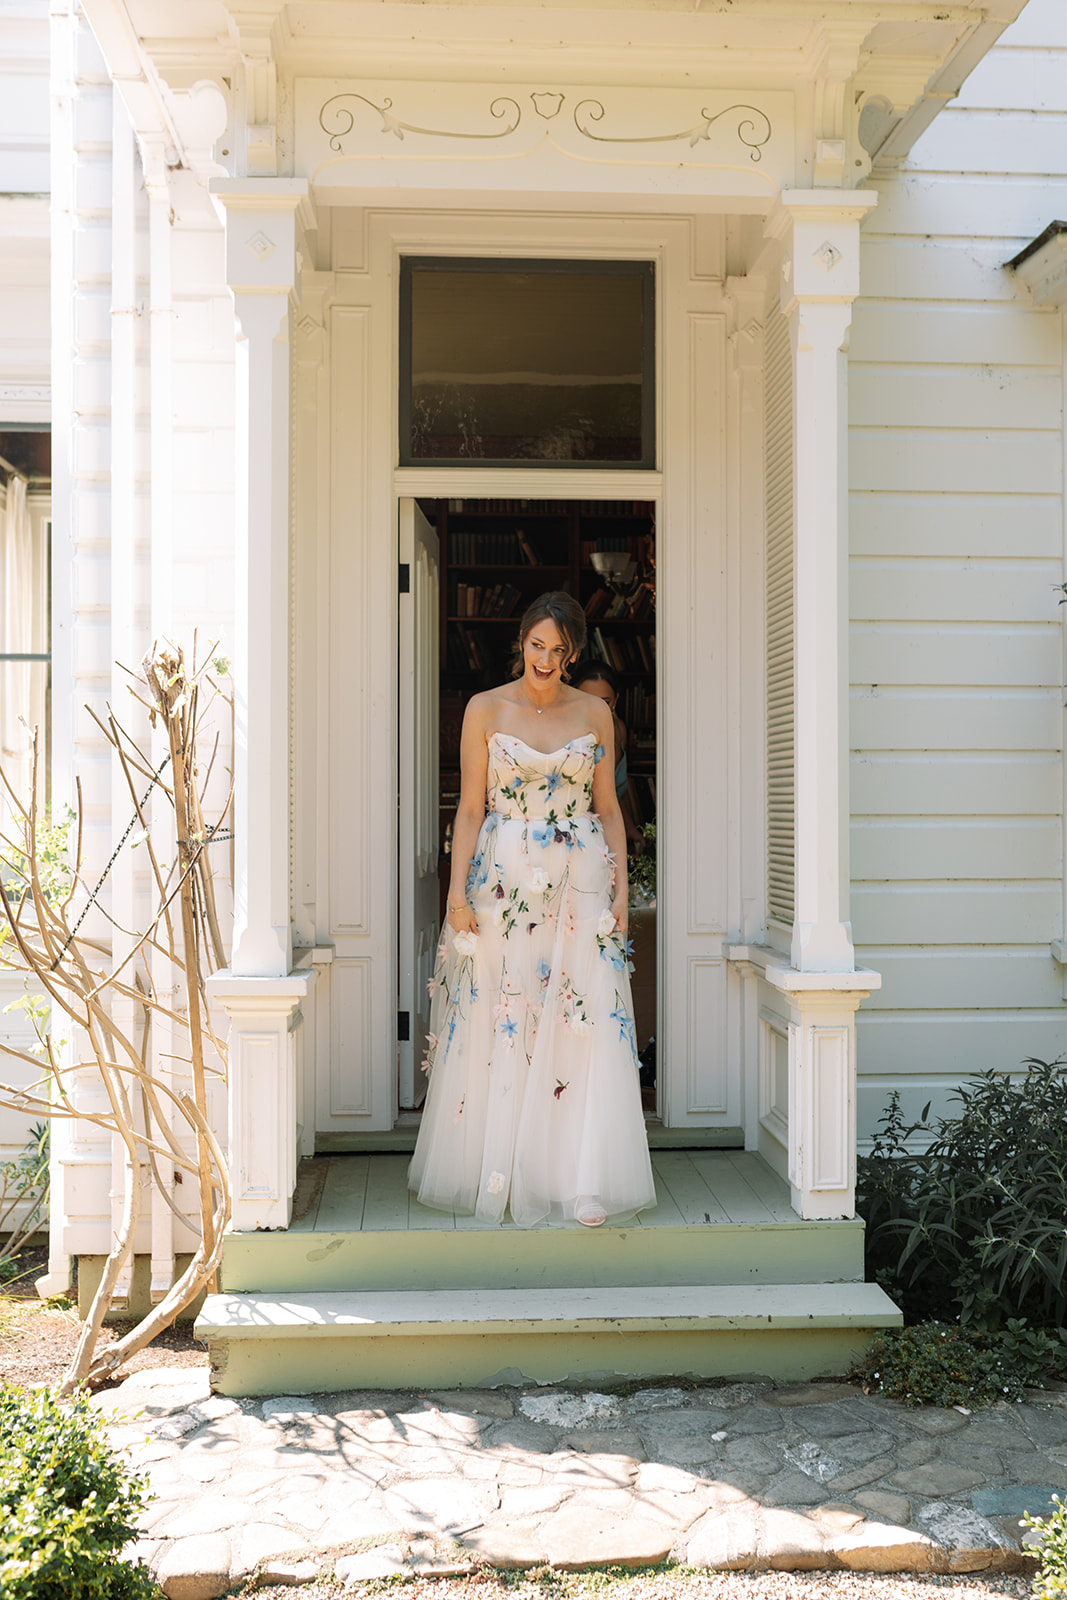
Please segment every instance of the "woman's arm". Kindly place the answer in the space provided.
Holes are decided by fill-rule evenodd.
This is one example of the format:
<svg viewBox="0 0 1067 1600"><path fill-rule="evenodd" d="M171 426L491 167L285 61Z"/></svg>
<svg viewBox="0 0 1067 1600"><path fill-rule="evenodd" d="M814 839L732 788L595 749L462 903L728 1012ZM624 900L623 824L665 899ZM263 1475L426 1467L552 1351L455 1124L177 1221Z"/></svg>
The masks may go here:
<svg viewBox="0 0 1067 1600"><path fill-rule="evenodd" d="M460 755L461 787L453 830L450 883L447 897L449 926L455 931L477 932L476 920L466 897L466 883L478 835L485 817L488 752L486 737L487 696L478 695L467 705L462 726Z"/></svg>
<svg viewBox="0 0 1067 1600"><path fill-rule="evenodd" d="M594 731L600 744L604 747L605 755L595 767L593 779L593 808L600 820L604 832L606 845L615 862L615 879L611 910L616 920L618 934L625 935L628 925L628 901L626 831L614 786L614 763L611 759L615 746L614 721L611 711L602 701L603 715L594 714Z"/></svg>

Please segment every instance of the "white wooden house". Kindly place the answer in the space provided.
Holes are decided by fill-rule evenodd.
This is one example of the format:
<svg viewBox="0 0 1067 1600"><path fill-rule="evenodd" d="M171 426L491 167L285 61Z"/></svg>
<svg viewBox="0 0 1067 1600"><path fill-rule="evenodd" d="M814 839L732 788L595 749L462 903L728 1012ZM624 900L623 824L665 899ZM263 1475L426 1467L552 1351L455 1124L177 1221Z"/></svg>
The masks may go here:
<svg viewBox="0 0 1067 1600"><path fill-rule="evenodd" d="M1063 1011L1063 362L1060 306L1067 269L1059 233L1010 266L1066 208L1067 25L1058 0L737 0L419 5L307 0L4 0L0 28L50 73L52 367L27 348L41 268L18 269L48 204L22 127L43 128L43 79L22 74L29 111L0 124L2 238L20 241L0 284L0 434L52 413L52 793L84 781L91 861L104 864L128 816L83 704L119 695L120 669L158 635L220 637L234 665L236 793L233 956L213 991L231 1026L225 1121L236 1194L222 1288L203 1313L224 1388L478 1379L507 1366L550 1377L581 1369L816 1372L896 1313L863 1277L854 1156L896 1086L913 1110L972 1070L1060 1052ZM451 628L449 516L494 505L517 526L548 505L571 526L622 503L655 520L653 792L659 840L655 961L659 1214L628 1230L487 1234L409 1204L403 1182L439 843L439 619ZM414 336L404 274L461 267L650 264L642 446L625 459L420 454L410 428ZM51 1288L108 1246L111 1149L69 1131L56 1141ZM157 1289L189 1240L154 1201L138 1248ZM292 1209L299 1161L337 1151L324 1192ZM476 347L478 294L438 313ZM112 890L135 915L139 879L120 861Z"/></svg>

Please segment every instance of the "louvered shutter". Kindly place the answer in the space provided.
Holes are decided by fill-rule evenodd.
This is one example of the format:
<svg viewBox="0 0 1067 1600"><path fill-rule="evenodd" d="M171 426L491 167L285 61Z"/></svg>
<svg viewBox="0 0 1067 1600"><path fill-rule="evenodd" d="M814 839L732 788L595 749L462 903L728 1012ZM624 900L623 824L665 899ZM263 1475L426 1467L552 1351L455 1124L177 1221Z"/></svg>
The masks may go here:
<svg viewBox="0 0 1067 1600"><path fill-rule="evenodd" d="M794 811L793 446L792 361L787 319L776 305L768 319L765 341L764 427L765 431L766 603L767 777L767 908L769 919L791 926L794 918Z"/></svg>

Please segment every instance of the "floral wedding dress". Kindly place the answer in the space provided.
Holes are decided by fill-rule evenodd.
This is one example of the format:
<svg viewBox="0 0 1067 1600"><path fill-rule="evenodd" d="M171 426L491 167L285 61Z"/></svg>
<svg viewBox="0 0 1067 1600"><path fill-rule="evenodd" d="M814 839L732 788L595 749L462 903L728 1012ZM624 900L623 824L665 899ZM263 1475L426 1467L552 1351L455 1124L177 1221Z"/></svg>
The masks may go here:
<svg viewBox="0 0 1067 1600"><path fill-rule="evenodd" d="M444 929L432 985L427 1097L408 1182L422 1204L500 1222L508 1208L518 1225L569 1221L600 1206L609 1218L623 1218L656 1204L640 1096L627 952L610 912L613 867L599 819L590 811L594 765L605 753L589 733L546 755L514 736L496 732L488 741L488 811L470 868L467 891L479 927L477 936Z"/></svg>

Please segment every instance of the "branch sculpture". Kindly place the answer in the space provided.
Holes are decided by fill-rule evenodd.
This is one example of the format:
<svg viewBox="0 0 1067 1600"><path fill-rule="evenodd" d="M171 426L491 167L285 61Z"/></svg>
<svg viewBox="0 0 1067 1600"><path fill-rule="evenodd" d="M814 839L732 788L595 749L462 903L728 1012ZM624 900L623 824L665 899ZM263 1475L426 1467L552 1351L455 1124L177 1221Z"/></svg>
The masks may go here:
<svg viewBox="0 0 1067 1600"><path fill-rule="evenodd" d="M105 720L90 712L112 749L131 795L132 821L99 881L92 885L83 876L81 787L78 783L77 838L68 866L43 846L38 804L36 737L31 794L18 797L0 773L0 781L18 815L7 836L0 835L5 880L0 899L0 964L25 973L28 1009L39 1038L39 1055L0 1043L0 1051L39 1068L38 1080L25 1089L0 1082L0 1105L31 1115L87 1122L110 1133L120 1146L123 1176L122 1209L102 1275L59 1394L106 1379L165 1328L214 1280L231 1205L226 1160L208 1120L206 1086L209 1072L226 1073L225 1043L213 1033L204 987L206 975L226 963L209 852L230 813L232 784L214 825L205 824L201 801L218 751L218 736L201 785L196 747L208 705L225 697L209 673L210 661L187 669L181 648L156 644L135 679L134 695L166 737L166 752L156 771L108 706ZM177 1182L193 1179L198 1189L199 1241L190 1263L150 1312L124 1337L97 1353L100 1330L133 1250L145 1170L183 1225L196 1229L196 1222L179 1210L160 1173L159 1160L172 1164ZM147 847L153 907L145 926L127 930L108 915L112 937L91 937L81 931L112 866L137 826ZM172 802L174 827L166 843L152 837L146 807L155 788ZM87 1067L95 1073L105 1093L106 1108L79 1100L76 1081ZM164 1072L153 1039L153 1026L164 1019L170 1031ZM184 1063L192 1093L177 1089L168 1081ZM142 1028L118 1025L131 1007ZM61 1044L62 1030L70 1030L73 1049Z"/></svg>

